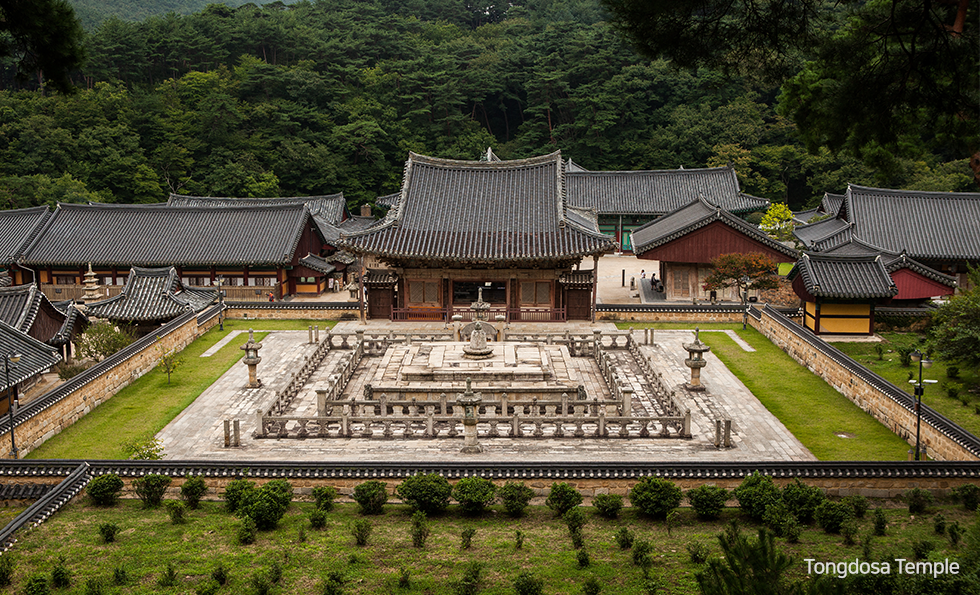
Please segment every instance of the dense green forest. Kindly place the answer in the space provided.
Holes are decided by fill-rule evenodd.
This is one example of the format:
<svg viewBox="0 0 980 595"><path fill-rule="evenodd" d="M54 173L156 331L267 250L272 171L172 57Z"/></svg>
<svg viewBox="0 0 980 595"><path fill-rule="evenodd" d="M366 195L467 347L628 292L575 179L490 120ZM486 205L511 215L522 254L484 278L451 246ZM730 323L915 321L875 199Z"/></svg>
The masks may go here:
<svg viewBox="0 0 980 595"><path fill-rule="evenodd" d="M710 70L679 70L666 62L641 59L610 25L598 0L530 0L508 3L505 9L453 0L305 0L233 7L211 4L198 13L154 15L135 22L113 17L86 33L87 62L74 78L79 90L69 96L46 90L17 88L9 71L0 78L5 90L0 92L0 206L12 208L63 201L158 202L171 192L218 196L289 196L344 192L353 206L398 189L407 152L475 160L489 145L501 158L519 158L560 150L563 156L593 170L687 168L734 164L745 192L802 207L829 192L841 193L848 183L933 190L972 191L967 155L940 157L919 146L903 146L901 154L881 152L873 163L827 152L807 153L792 123L775 114L780 89Z"/></svg>
<svg viewBox="0 0 980 595"><path fill-rule="evenodd" d="M239 7L247 3L261 5L275 1L282 4L292 4L295 0L226 0L218 2L206 0L69 0L78 18L86 29L93 29L109 18L115 17L125 21L140 21L153 16L164 15L172 12L181 15L188 15L205 9L208 4L221 4L231 7Z"/></svg>

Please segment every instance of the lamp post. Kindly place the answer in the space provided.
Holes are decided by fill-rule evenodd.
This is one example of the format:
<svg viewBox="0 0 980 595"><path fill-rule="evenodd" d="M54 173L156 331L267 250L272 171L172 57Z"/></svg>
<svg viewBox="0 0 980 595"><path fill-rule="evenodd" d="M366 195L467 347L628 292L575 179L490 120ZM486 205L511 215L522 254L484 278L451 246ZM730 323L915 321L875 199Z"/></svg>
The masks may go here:
<svg viewBox="0 0 980 595"><path fill-rule="evenodd" d="M911 360L919 363L919 374L918 381L914 389L914 393L916 398L915 408L917 420L916 427L916 439L914 460L919 462L921 453L920 446L921 406L922 397L924 392L922 373L923 368L929 369L933 362L925 358L920 350L916 349L911 355Z"/></svg>
<svg viewBox="0 0 980 595"><path fill-rule="evenodd" d="M14 407L13 396L13 388L10 381L10 366L19 362L22 355L15 353L9 353L5 358L5 375L7 387L8 405L8 411L9 429L12 449L11 456L14 460L18 458L16 444L15 444L13 411Z"/></svg>
<svg viewBox="0 0 980 595"><path fill-rule="evenodd" d="M748 286L751 280L747 275L743 275L740 280L743 288L741 294L743 310L743 331L746 330L747 324L747 315L748 311L747 306L747 294Z"/></svg>

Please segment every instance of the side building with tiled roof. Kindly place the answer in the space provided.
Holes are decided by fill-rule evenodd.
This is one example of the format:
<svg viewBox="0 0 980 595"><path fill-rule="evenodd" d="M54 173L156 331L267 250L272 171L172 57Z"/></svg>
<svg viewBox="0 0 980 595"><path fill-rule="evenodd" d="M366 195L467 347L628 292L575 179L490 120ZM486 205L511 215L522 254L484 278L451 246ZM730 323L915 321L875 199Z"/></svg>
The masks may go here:
<svg viewBox="0 0 980 595"><path fill-rule="evenodd" d="M0 211L0 268L4 269L9 277L9 281L0 282L0 285L12 284L19 285L34 281L32 272L19 266L18 262L26 247L32 242L44 225L51 214L47 206Z"/></svg>
<svg viewBox="0 0 980 595"><path fill-rule="evenodd" d="M456 314L472 318L471 304L481 295L491 306L491 317L500 315L512 320L540 321L593 318L595 279L587 273L575 276L574 283L562 283L583 259L614 250L614 239L599 232L593 213L569 207L566 200L565 169L559 152L544 156L516 161L459 161L409 154L400 196L380 223L363 231L343 235L340 246L355 254L374 258L390 267L389 271L375 271L368 280L368 315L373 318L392 318L397 320L444 319ZM593 280L583 284L583 275Z"/></svg>
<svg viewBox="0 0 980 595"><path fill-rule="evenodd" d="M797 227L793 232L810 252L826 252L855 240L892 254L904 254L909 258L940 273L956 277L961 285L967 282L967 266L980 266L980 193L958 193L884 189L850 185L843 197L835 217L809 225Z"/></svg>
<svg viewBox="0 0 980 595"><path fill-rule="evenodd" d="M638 228L701 197L710 204L736 215L742 215L766 209L770 201L741 193L733 167L637 171L589 171L577 167L566 172L568 204L592 209L597 213L600 232L614 236L625 252L635 249L631 234Z"/></svg>
<svg viewBox="0 0 980 595"><path fill-rule="evenodd" d="M78 310L72 302L51 302L35 283L0 288L0 319L22 332L61 351L61 356L66 360L71 360L71 346L78 334L82 332L87 325L87 317Z"/></svg>
<svg viewBox="0 0 980 595"><path fill-rule="evenodd" d="M659 276L667 300L711 300L711 293L703 289L703 284L712 272L711 262L720 255L734 253L756 253L769 257L775 262L794 262L797 258L797 251L771 238L754 226L721 207L711 204L704 197L697 197L689 203L635 230L633 234L634 252L638 258L659 261ZM736 288L730 288L727 294L715 294L715 299L739 301Z"/></svg>
<svg viewBox="0 0 980 595"><path fill-rule="evenodd" d="M118 293L131 267L175 267L183 284L190 287L215 285L222 278L230 299L263 299L270 292L279 297L295 293L301 281L300 259L309 254L320 255L323 241L305 204L235 207L192 207L125 205L96 205L60 204L24 252L21 263L36 271L46 293L53 299L81 298L84 273L91 264L108 297Z"/></svg>
<svg viewBox="0 0 980 595"><path fill-rule="evenodd" d="M184 287L181 283L175 267L145 268L133 266L130 270L125 286L119 294L104 300L85 304L85 312L90 318L103 319L119 324L130 324L139 328L141 336L149 329L165 323L189 311L199 312L213 303L218 299L218 289Z"/></svg>

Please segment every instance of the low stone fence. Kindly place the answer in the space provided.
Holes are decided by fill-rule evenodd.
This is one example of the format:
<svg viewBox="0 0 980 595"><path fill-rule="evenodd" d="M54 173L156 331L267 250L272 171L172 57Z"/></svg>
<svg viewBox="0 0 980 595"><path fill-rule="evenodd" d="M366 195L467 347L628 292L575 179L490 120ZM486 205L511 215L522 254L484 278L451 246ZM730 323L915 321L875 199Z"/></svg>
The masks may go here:
<svg viewBox="0 0 980 595"><path fill-rule="evenodd" d="M20 456L24 456L48 439L70 426L87 413L157 366L163 353L173 350L180 351L208 329L218 324L217 306L198 315L188 312L95 365L19 409L14 415L14 430ZM0 445L10 442L10 423L5 415L0 422Z"/></svg>
<svg viewBox="0 0 980 595"><path fill-rule="evenodd" d="M360 316L360 311L356 302L265 302L225 301L225 316L229 319L299 319L322 320L357 320Z"/></svg>
<svg viewBox="0 0 980 595"><path fill-rule="evenodd" d="M755 309L748 318L751 325L798 362L822 378L837 390L899 436L914 445L917 419L914 397L863 366L807 329L797 324L770 307ZM980 440L934 410L922 405L920 443L926 446L928 457L939 460L980 460Z"/></svg>
<svg viewBox="0 0 980 595"><path fill-rule="evenodd" d="M317 370L330 349L329 339L320 342L315 350L305 358L303 364L299 370L295 371L286 386L274 395L271 405L266 408L266 415L282 414L306 383L310 376ZM351 359L362 352L359 345L351 354ZM350 368L356 367L356 362Z"/></svg>

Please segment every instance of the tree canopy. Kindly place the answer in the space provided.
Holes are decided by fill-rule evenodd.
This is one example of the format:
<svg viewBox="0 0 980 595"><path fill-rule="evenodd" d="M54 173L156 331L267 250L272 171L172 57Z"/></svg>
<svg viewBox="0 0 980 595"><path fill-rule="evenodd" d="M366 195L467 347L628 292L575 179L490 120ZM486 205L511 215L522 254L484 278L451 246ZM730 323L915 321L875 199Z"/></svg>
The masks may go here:
<svg viewBox="0 0 980 595"><path fill-rule="evenodd" d="M736 288L740 296L749 289L755 289L764 290L778 288L778 282L776 276L778 266L771 258L759 253L731 253L719 255L711 261L712 271L703 284L703 290L709 291L732 287Z"/></svg>
<svg viewBox="0 0 980 595"><path fill-rule="evenodd" d="M847 149L875 167L889 167L894 153L915 153L924 144L940 152L966 155L980 150L980 75L977 68L977 48L980 44L978 2L967 0L883 0L878 2L810 0L602 0L614 15L614 24L630 38L639 52L650 58L667 58L682 67L719 67L731 72L756 75L770 82L782 84L779 112L796 123L808 148Z"/></svg>
<svg viewBox="0 0 980 595"><path fill-rule="evenodd" d="M944 360L958 362L973 368L980 367L980 292L980 268L969 271L970 287L953 296L934 313L930 334L930 345L935 356Z"/></svg>
<svg viewBox="0 0 980 595"><path fill-rule="evenodd" d="M65 0L0 0L0 57L10 58L15 65L16 79L22 82L32 79L45 82L63 93L74 89L69 75L81 66L84 58L82 43L83 30L70 4Z"/></svg>

